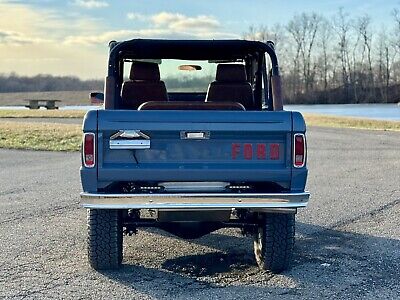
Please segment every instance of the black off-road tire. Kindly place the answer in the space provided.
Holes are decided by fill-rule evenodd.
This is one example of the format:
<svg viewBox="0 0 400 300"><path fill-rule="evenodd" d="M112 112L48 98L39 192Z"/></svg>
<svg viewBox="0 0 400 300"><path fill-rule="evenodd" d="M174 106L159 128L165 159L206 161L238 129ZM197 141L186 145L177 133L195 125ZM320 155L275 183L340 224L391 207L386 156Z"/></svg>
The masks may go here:
<svg viewBox="0 0 400 300"><path fill-rule="evenodd" d="M295 214L267 213L262 216L261 223L256 234L254 236L254 251L256 260L258 265L262 270L266 270L275 273L279 273L290 268L293 254L295 238Z"/></svg>
<svg viewBox="0 0 400 300"><path fill-rule="evenodd" d="M95 209L87 209L87 232L88 230L87 242L88 258L90 266L96 270L104 270L117 269L121 264L123 256L123 239L122 216L121 211L117 210Z"/></svg>

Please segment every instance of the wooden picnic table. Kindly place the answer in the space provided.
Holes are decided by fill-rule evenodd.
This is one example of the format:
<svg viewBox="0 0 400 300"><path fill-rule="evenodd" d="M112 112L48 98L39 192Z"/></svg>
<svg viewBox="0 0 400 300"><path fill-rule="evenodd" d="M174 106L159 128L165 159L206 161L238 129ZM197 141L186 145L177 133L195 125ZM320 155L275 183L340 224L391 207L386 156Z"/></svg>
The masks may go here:
<svg viewBox="0 0 400 300"><path fill-rule="evenodd" d="M61 100L57 100L41 99L27 99L24 101L28 101L29 104L24 106L30 109L39 109L40 107L44 107L50 110L52 109L56 109L60 108L56 106L56 102L61 102Z"/></svg>

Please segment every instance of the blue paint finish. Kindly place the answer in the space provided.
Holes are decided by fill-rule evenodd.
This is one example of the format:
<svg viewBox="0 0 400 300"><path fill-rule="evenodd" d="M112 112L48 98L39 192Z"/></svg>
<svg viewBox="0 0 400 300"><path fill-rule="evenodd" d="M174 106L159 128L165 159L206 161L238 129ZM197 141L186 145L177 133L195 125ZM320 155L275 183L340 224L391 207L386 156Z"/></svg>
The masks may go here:
<svg viewBox="0 0 400 300"><path fill-rule="evenodd" d="M81 182L83 189L83 191L88 192L95 192L98 190L97 177L97 168L91 168L93 169L86 168L83 166L80 168Z"/></svg>
<svg viewBox="0 0 400 300"><path fill-rule="evenodd" d="M286 134L291 131L291 114L287 112L272 113L268 112L231 112L215 111L210 112L198 111L185 111L184 113L176 111L104 111L99 113L99 131L103 133L103 147L104 159L103 164L99 166L99 180L140 181L222 181L264 181L279 180L289 185L290 179L290 168L285 164L287 155L286 146ZM108 146L110 136L115 133L117 129L139 129L151 137L151 148L144 150L110 150ZM267 151L267 158L269 157L269 146L272 142L280 145L280 160L274 160L266 159L262 160L257 159L257 144L265 144ZM180 138L180 131L210 131L210 138L205 140L186 140ZM244 144L252 144L252 159L245 159L244 154ZM232 146L235 142L241 145L241 149L236 158L232 159ZM138 163L134 160L134 153Z"/></svg>
<svg viewBox="0 0 400 300"><path fill-rule="evenodd" d="M283 111L282 112L254 111L239 112L225 111L140 111L118 110L99 110L87 112L84 120L83 131L97 132L97 161L96 168L92 170L82 168L81 172L83 191L92 192L114 181L184 181L275 182L292 191L304 191L307 174L307 168L297 169L293 168L292 155L293 132L305 133L306 126L300 113ZM109 150L109 137L119 130L140 130L150 137L151 145L150 149L136 150ZM202 140L181 140L180 131L208 131L211 138ZM279 144L279 159L270 159L270 144ZM257 158L257 144L263 144L266 148L266 159ZM252 158L245 157L243 144L252 144ZM232 158L232 144L240 144L240 151L235 158Z"/></svg>
<svg viewBox="0 0 400 300"><path fill-rule="evenodd" d="M96 132L97 130L97 123L98 115L97 110L89 110L85 115L83 120L83 124L82 128L83 132Z"/></svg>
<svg viewBox="0 0 400 300"><path fill-rule="evenodd" d="M151 138L151 148L146 150L136 150L136 158L140 164L151 163L202 163L206 162L215 163L229 163L234 165L245 162L249 165L258 165L263 164L285 166L285 140L283 135L262 135L252 138L244 134L237 133L236 135L222 136L211 133L210 139L206 140L181 140L178 134L168 139L158 139L156 134L145 131ZM272 143L280 144L280 157L278 160L262 159L257 159L257 145L262 144L266 146L266 156L269 157L270 153L269 145ZM246 159L244 152L244 144L252 144L253 160ZM235 159L232 159L232 144L239 143L241 146ZM127 156L131 155L132 150L120 150L116 155L114 150L114 156L122 154L114 159L118 159L122 156ZM111 159L110 154L104 162L108 162ZM107 153L111 154L111 150Z"/></svg>
<svg viewBox="0 0 400 300"><path fill-rule="evenodd" d="M291 191L294 192L300 192L304 191L306 183L308 172L307 168L305 167L298 169L293 168L291 186Z"/></svg>
<svg viewBox="0 0 400 300"><path fill-rule="evenodd" d="M240 129L243 131L249 130L260 131L266 131L257 124L261 123L268 124L268 132L275 131L285 131L287 132L291 130L291 112L258 112L248 111L246 112L238 111L145 111L113 110L99 110L98 113L99 122L98 126L100 131L111 130L116 130L116 126L123 126L123 129L133 129L139 126L146 126L146 130L184 130L189 123L192 127L187 129L213 129L225 131L236 130ZM240 128L237 127L240 123Z"/></svg>
<svg viewBox="0 0 400 300"><path fill-rule="evenodd" d="M303 117L301 114L301 113L293 111L292 113L293 131L293 132L300 133L305 133L306 131L306 125Z"/></svg>

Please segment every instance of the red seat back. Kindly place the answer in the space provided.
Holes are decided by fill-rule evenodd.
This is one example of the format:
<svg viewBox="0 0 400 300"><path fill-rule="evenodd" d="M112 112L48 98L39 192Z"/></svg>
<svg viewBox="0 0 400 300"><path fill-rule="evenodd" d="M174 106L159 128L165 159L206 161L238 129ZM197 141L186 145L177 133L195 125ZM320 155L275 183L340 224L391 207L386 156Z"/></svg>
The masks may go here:
<svg viewBox="0 0 400 300"><path fill-rule="evenodd" d="M206 102L239 102L247 109L252 109L254 106L254 101L252 88L249 82L247 82L245 66L241 64L219 64L217 67L216 80L210 84L207 93Z"/></svg>
<svg viewBox="0 0 400 300"><path fill-rule="evenodd" d="M168 101L168 97L166 88L164 82L160 80L160 74L158 66L156 63L133 62L130 73L130 80L123 83L121 91L121 95L123 107L129 109L136 109L143 103L150 101Z"/></svg>

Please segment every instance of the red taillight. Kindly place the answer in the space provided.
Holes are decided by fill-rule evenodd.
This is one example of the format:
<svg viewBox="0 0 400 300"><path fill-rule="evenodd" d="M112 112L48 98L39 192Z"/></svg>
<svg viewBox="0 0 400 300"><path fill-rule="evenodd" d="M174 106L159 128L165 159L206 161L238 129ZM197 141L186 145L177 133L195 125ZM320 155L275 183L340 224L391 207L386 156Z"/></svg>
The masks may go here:
<svg viewBox="0 0 400 300"><path fill-rule="evenodd" d="M294 167L299 168L303 167L305 164L306 156L306 152L305 135L299 133L294 135L294 146L293 163Z"/></svg>
<svg viewBox="0 0 400 300"><path fill-rule="evenodd" d="M93 133L86 133L84 134L83 149L83 162L85 167L89 168L93 168L95 165L95 134Z"/></svg>

